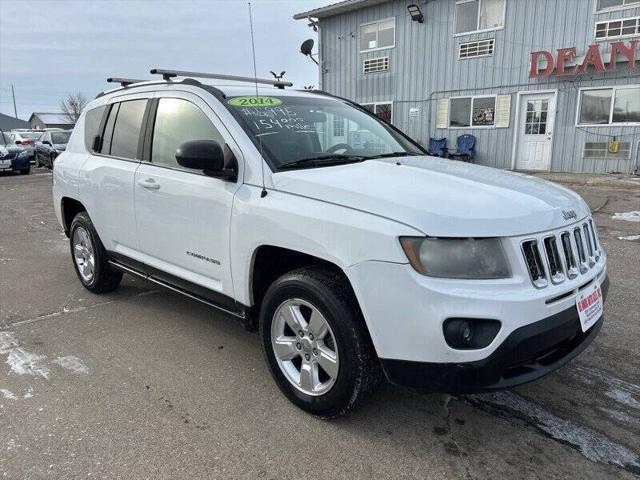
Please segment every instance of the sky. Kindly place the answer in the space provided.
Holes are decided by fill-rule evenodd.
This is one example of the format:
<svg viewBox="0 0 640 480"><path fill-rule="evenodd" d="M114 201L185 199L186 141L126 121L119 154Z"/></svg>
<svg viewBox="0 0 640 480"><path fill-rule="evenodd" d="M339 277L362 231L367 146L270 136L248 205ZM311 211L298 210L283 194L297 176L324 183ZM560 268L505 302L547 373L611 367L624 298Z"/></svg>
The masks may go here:
<svg viewBox="0 0 640 480"><path fill-rule="evenodd" d="M10 85L14 85L18 117L27 120L32 112L57 112L60 99L71 93L81 92L89 99L112 86L105 81L107 77L150 78L149 69L161 68L245 75L253 75L248 6L247 0L117 0L0 0L0 112L14 116ZM252 0L258 77L271 77L269 71L287 71L285 78L293 82L296 88L317 84L317 66L298 52L300 45L307 38L318 39L306 22L293 20L293 14L329 4L336 0Z"/></svg>

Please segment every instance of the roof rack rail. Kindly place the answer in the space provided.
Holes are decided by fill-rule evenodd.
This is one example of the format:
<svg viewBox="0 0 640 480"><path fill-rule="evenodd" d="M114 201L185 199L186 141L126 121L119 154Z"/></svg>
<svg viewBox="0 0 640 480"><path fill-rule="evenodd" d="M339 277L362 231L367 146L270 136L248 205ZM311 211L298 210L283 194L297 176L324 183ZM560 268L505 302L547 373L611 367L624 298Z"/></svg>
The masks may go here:
<svg viewBox="0 0 640 480"><path fill-rule="evenodd" d="M277 80L264 79L251 77L247 77L231 75L210 73L174 70L158 69L152 69L149 73L162 75L164 80L169 80L178 76L202 78L207 78L225 80L273 85L278 88L282 89L293 86L292 82Z"/></svg>
<svg viewBox="0 0 640 480"><path fill-rule="evenodd" d="M146 81L147 80L132 79L128 78L110 77L105 80L109 83L120 83L121 87L126 87L132 84Z"/></svg>

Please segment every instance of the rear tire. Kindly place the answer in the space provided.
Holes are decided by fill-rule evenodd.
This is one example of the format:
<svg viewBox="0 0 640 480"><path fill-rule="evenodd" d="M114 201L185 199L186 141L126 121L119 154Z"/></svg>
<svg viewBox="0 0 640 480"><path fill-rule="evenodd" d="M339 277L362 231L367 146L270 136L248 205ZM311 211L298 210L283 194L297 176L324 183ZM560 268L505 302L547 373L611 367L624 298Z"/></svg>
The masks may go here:
<svg viewBox="0 0 640 480"><path fill-rule="evenodd" d="M345 279L338 273L322 267L307 267L284 274L269 287L262 302L260 317L260 331L264 352L273 377L284 395L298 407L321 418L330 419L344 415L362 403L382 381L380 365L355 297ZM324 320L323 333L317 333Z"/></svg>
<svg viewBox="0 0 640 480"><path fill-rule="evenodd" d="M71 224L69 236L72 260L78 277L84 287L88 290L97 294L110 292L116 289L122 280L122 272L113 270L108 263L108 256L87 212L81 212L76 215Z"/></svg>
<svg viewBox="0 0 640 480"><path fill-rule="evenodd" d="M29 167L25 168L26 169L21 169L20 172L21 174L26 175L30 174L31 168L29 164Z"/></svg>

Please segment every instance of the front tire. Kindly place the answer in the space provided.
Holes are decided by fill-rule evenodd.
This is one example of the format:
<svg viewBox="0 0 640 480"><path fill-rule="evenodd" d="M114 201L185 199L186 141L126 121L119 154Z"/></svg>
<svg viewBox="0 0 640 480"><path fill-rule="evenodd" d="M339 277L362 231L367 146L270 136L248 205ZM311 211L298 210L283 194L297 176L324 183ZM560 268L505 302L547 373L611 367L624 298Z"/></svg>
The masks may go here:
<svg viewBox="0 0 640 480"><path fill-rule="evenodd" d="M26 175L30 174L31 169L30 164L27 168L19 170L21 174Z"/></svg>
<svg viewBox="0 0 640 480"><path fill-rule="evenodd" d="M381 382L382 376L380 366L356 300L346 280L339 274L328 269L316 267L309 267L290 272L277 279L268 289L262 303L260 318L261 337L266 358L273 377L281 390L289 400L303 410L323 418L334 418L344 415L363 402Z"/></svg>
<svg viewBox="0 0 640 480"><path fill-rule="evenodd" d="M90 218L86 212L79 212L72 221L69 235L70 241L70 248L73 262L78 278L86 289L94 293L105 293L115 290L122 280L122 273L111 269L109 265L106 252L92 223Z"/></svg>

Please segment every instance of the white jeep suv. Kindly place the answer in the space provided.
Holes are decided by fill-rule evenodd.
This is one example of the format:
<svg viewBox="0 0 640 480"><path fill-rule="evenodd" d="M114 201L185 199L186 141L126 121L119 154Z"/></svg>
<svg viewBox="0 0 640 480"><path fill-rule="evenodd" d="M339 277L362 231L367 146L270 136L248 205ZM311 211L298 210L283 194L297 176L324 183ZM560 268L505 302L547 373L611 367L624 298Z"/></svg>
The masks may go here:
<svg viewBox="0 0 640 480"><path fill-rule="evenodd" d="M542 377L575 357L594 339L602 325L603 294L607 283L606 262L587 204L575 193L543 180L486 167L428 156L422 147L359 105L324 93L241 86L214 87L189 79L137 83L102 94L87 106L54 168L53 199L58 220L70 239L71 254L78 277L87 289L98 294L116 289L124 273L136 275L206 303L243 321L249 330L259 330L269 368L280 389L296 406L324 418L342 415L359 403L386 377L391 382L434 392L465 393L507 388Z"/></svg>

